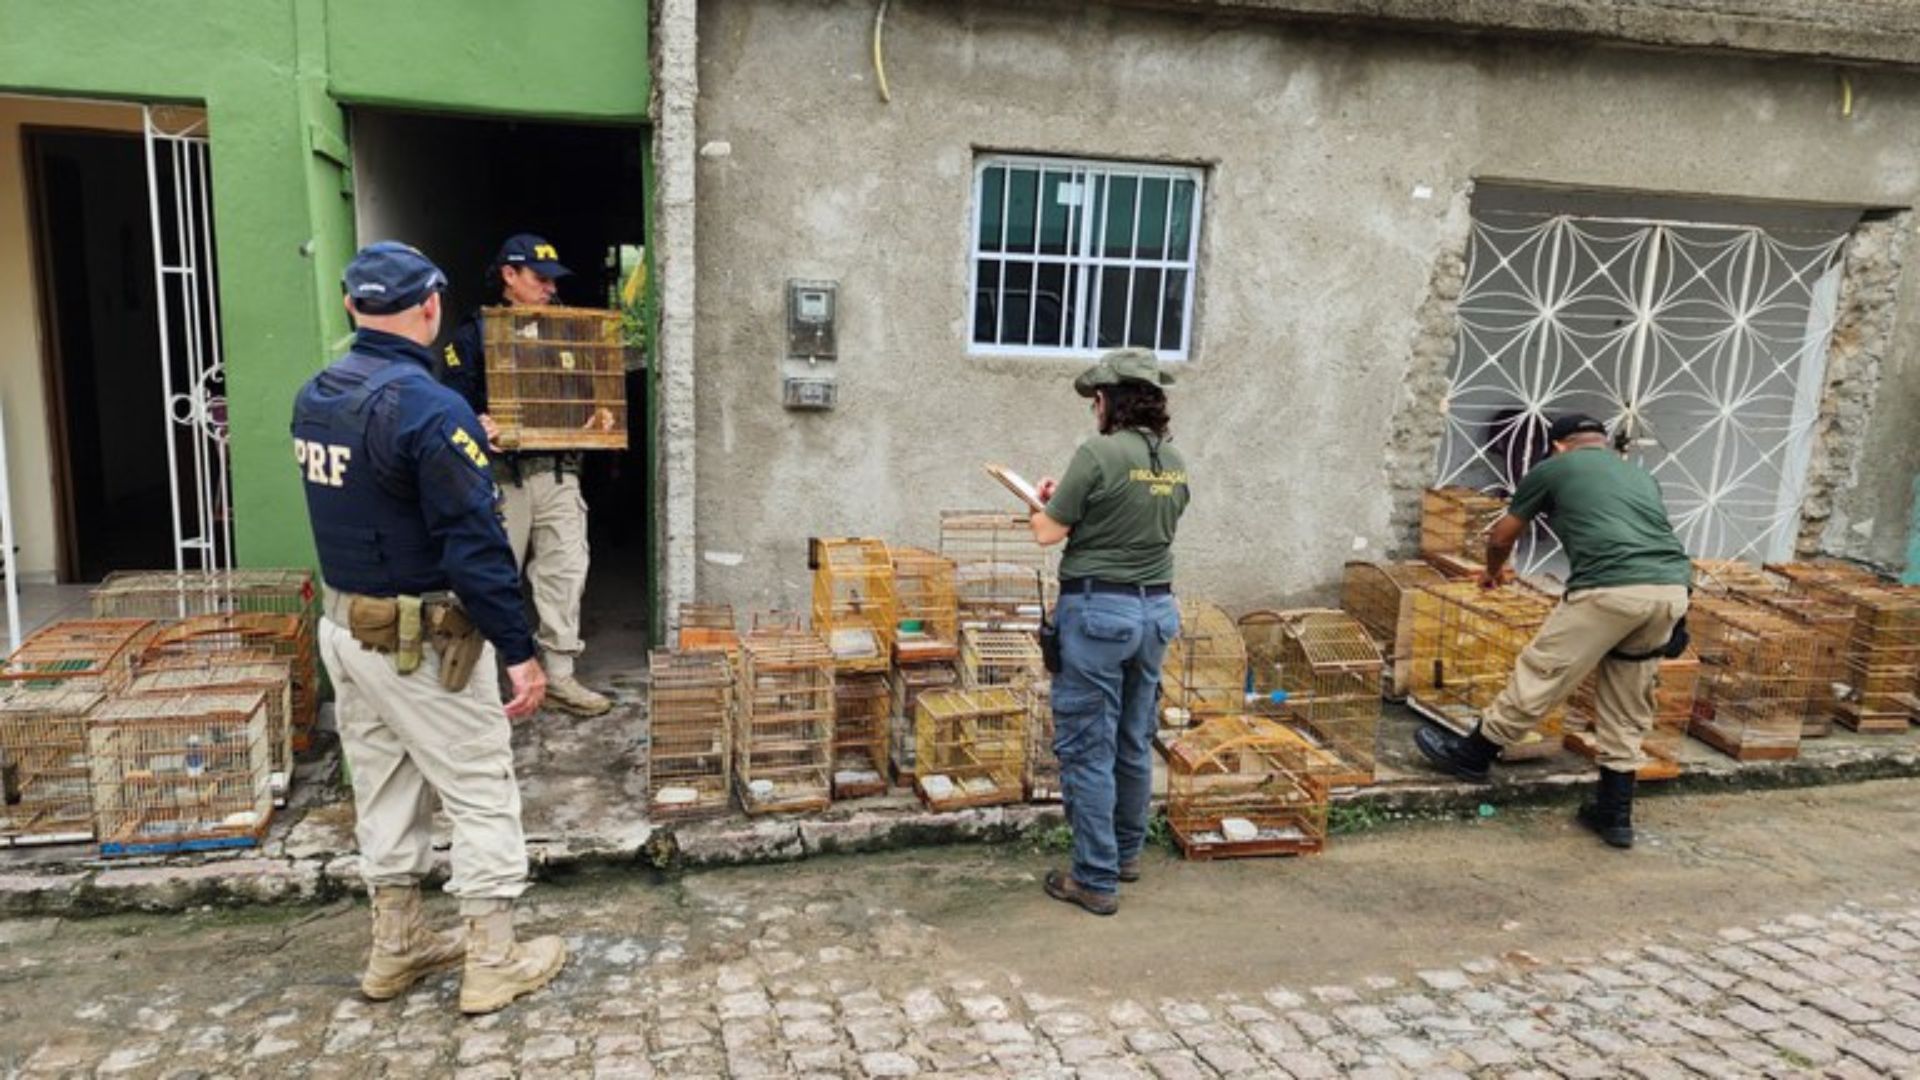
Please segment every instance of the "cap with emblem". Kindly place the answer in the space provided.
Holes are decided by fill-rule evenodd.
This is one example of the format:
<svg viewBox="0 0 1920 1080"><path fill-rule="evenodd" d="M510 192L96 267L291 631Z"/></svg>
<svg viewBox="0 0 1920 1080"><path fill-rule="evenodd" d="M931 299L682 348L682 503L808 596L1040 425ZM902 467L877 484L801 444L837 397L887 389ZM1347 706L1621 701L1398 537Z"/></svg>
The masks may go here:
<svg viewBox="0 0 1920 1080"><path fill-rule="evenodd" d="M1093 397L1097 389L1130 381L1138 382L1157 387L1169 386L1175 382L1174 376L1162 369L1151 351L1139 348L1127 348L1106 353L1097 364L1080 374L1074 381L1074 389L1082 397Z"/></svg>
<svg viewBox="0 0 1920 1080"><path fill-rule="evenodd" d="M1607 428L1601 421L1586 414L1571 413L1559 416L1552 423L1549 430L1549 441L1557 443L1571 438L1579 434L1597 434L1603 436L1607 435Z"/></svg>
<svg viewBox="0 0 1920 1080"><path fill-rule="evenodd" d="M549 278L558 278L570 275L572 271L560 262L557 250L547 241L538 235L523 233L509 237L503 244L496 258L498 264L529 268Z"/></svg>
<svg viewBox="0 0 1920 1080"><path fill-rule="evenodd" d="M432 261L412 246L396 241L380 241L362 248L348 264L343 274L342 285L357 312L370 315L394 314L423 303L430 295L443 291L447 285L447 277Z"/></svg>

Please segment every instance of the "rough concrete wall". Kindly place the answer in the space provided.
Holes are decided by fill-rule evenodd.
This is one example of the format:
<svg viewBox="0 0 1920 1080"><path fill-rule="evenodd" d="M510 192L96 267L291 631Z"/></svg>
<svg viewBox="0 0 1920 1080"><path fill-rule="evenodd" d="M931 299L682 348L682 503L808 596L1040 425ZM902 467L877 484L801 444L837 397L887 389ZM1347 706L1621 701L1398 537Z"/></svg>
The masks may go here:
<svg viewBox="0 0 1920 1080"><path fill-rule="evenodd" d="M654 387L656 407L655 538L660 610L652 613L655 630L665 629L681 605L696 596L695 514L698 450L696 438L696 269L694 249L697 134L694 111L698 88L696 0L655 0L652 40L656 90L652 106L655 176L651 231L658 316Z"/></svg>
<svg viewBox="0 0 1920 1080"><path fill-rule="evenodd" d="M1835 506L1836 495L1854 489L1859 483L1863 451L1885 362L1893 350L1895 321L1906 246L1914 223L1911 212L1861 223L1848 240L1821 406L1809 468L1808 484L1796 549L1803 555L1826 553L1875 562L1881 554L1871 542L1876 523L1872 518L1856 522Z"/></svg>
<svg viewBox="0 0 1920 1080"><path fill-rule="evenodd" d="M976 149L1206 164L1209 169L1193 352L1173 393L1174 431L1190 462L1196 495L1176 548L1183 590L1241 608L1321 596L1356 550L1383 552L1405 532L1388 482L1433 459L1412 440L1388 449L1409 400L1409 347L1448 315L1423 308L1439 253L1460 248L1461 199L1475 177L1860 206L1911 205L1920 180L1920 86L1888 79L1843 120L1832 70L1819 65L1368 33L1087 6L1047 10L974 2L895 5L886 40L893 104L878 101L870 63L872 4L821 0L708 0L700 14L698 537L701 594L745 609L804 601L806 536L859 533L930 545L941 508L1011 505L978 464L996 458L1033 473L1059 471L1090 422L1067 383L1083 361L968 356L968 236ZM840 408L826 414L790 414L778 404L786 278L840 281ZM1449 341L1422 347L1427 379L1443 373Z"/></svg>
<svg viewBox="0 0 1920 1080"><path fill-rule="evenodd" d="M1415 312L1415 325L1408 362L1387 436L1384 476L1392 501L1384 553L1366 553L1361 557L1414 557L1418 551L1421 493L1434 482L1436 463L1447 431L1446 412L1452 363L1458 347L1458 302L1468 276L1467 258L1471 239L1470 190L1461 190L1454 199L1450 227L1435 258L1428 287Z"/></svg>

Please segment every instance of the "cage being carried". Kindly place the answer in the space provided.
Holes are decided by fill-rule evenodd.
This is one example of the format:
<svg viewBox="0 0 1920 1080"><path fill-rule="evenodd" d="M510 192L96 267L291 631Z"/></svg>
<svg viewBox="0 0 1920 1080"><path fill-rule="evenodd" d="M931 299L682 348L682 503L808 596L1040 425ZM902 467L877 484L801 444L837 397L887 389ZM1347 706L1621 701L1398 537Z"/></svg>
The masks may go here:
<svg viewBox="0 0 1920 1080"><path fill-rule="evenodd" d="M834 687L835 705L832 790L834 800L859 798L885 794L888 787L889 736L892 711L892 693L888 672L837 674Z"/></svg>
<svg viewBox="0 0 1920 1080"><path fill-rule="evenodd" d="M827 643L840 672L884 673L890 663L898 618L894 587L894 569L884 541L861 538L812 538L809 543L809 562L812 573L812 622L814 631Z"/></svg>
<svg viewBox="0 0 1920 1080"><path fill-rule="evenodd" d="M734 786L743 809L751 814L821 810L830 805L834 718L835 657L813 633L770 627L754 629L742 642L742 668L734 738Z"/></svg>
<svg viewBox="0 0 1920 1080"><path fill-rule="evenodd" d="M1447 486L1427 489L1422 494L1420 544L1420 555L1456 576L1486 564L1487 536L1492 526L1507 510L1506 500L1467 487Z"/></svg>
<svg viewBox="0 0 1920 1080"><path fill-rule="evenodd" d="M1687 616L1692 642L1701 662L1699 686L1689 731L1692 736L1739 760L1790 759L1798 754L1804 715L1818 699L1818 684L1837 675L1819 632L1763 605L1738 598L1695 594Z"/></svg>
<svg viewBox="0 0 1920 1080"><path fill-rule="evenodd" d="M0 666L0 686L48 687L57 684L67 684L97 691L120 691L130 679L135 665L159 629L159 624L147 619L70 620L53 623L31 634Z"/></svg>
<svg viewBox="0 0 1920 1080"><path fill-rule="evenodd" d="M954 659L958 651L958 603L956 589L956 567L953 560L925 549L910 547L891 548L899 629L894 644L895 661L902 666Z"/></svg>
<svg viewBox="0 0 1920 1080"><path fill-rule="evenodd" d="M1162 662L1161 697L1161 729L1185 728L1203 717L1234 714L1243 711L1248 664L1247 646L1237 623L1220 606L1203 600L1184 600L1179 603L1180 627L1178 636L1169 643Z"/></svg>
<svg viewBox="0 0 1920 1080"><path fill-rule="evenodd" d="M725 814L730 802L734 677L728 656L721 650L686 652L655 650L651 653L648 678L648 740L647 773L648 813L654 820L681 821L709 818Z"/></svg>
<svg viewBox="0 0 1920 1080"><path fill-rule="evenodd" d="M1028 721L1028 705L1023 696L1004 686L924 692L916 704L916 792L927 807L940 811L1021 801Z"/></svg>
<svg viewBox="0 0 1920 1080"><path fill-rule="evenodd" d="M38 684L0 684L0 842L11 844L86 842L95 837L87 729L91 712L106 699L103 691L83 684L55 681Z"/></svg>
<svg viewBox="0 0 1920 1080"><path fill-rule="evenodd" d="M483 308L483 332L489 412L498 429L497 445L511 451L627 449L628 443L625 348L620 311L543 306Z"/></svg>
<svg viewBox="0 0 1920 1080"><path fill-rule="evenodd" d="M1178 733L1169 744L1166 812L1170 829L1184 856L1191 859L1303 854L1321 851L1326 845L1330 786L1322 770L1327 766L1326 756L1307 744L1300 734L1275 719L1236 715L1205 718L1191 729Z"/></svg>
<svg viewBox="0 0 1920 1080"><path fill-rule="evenodd" d="M99 847L103 856L128 856L255 846L264 835L273 813L265 695L255 691L213 691L172 696L125 697L105 702L96 709L89 726L90 756Z"/></svg>
<svg viewBox="0 0 1920 1080"><path fill-rule="evenodd" d="M276 805L284 805L293 774L294 754L292 739L292 667L287 661L267 654L232 653L197 657L175 657L142 664L125 691L128 696L149 697L175 697L211 692L262 693L267 709L267 736L271 765L270 784Z"/></svg>
<svg viewBox="0 0 1920 1080"><path fill-rule="evenodd" d="M917 752L915 721L918 698L926 692L957 688L962 678L957 663L951 660L926 663L895 666L889 674L892 714L890 718L890 767L893 783L911 787L915 777Z"/></svg>
<svg viewBox="0 0 1920 1080"><path fill-rule="evenodd" d="M1414 595L1421 587L1443 583L1446 576L1427 562L1353 562L1346 563L1342 582L1341 608L1356 618L1372 636L1383 655L1383 693L1397 700L1406 697L1411 669L1412 616Z"/></svg>
<svg viewBox="0 0 1920 1080"><path fill-rule="evenodd" d="M1463 734L1472 730L1508 683L1519 656L1545 623L1557 601L1529 585L1514 582L1495 589L1482 589L1476 581L1460 580L1421 588L1414 597L1410 699L1416 711ZM1559 748L1563 740L1564 705L1550 710L1525 738L1503 750L1501 759L1511 761L1549 756Z"/></svg>
<svg viewBox="0 0 1920 1080"><path fill-rule="evenodd" d="M1379 691L1383 662L1372 637L1360 622L1342 611L1306 610L1272 613L1280 629L1271 685L1262 685L1256 665L1255 690L1281 690L1287 695L1288 715L1299 731L1316 745L1328 751L1340 763L1336 772L1326 778L1334 786L1370 785L1375 778L1377 732L1383 706Z"/></svg>
<svg viewBox="0 0 1920 1080"><path fill-rule="evenodd" d="M1058 583L1051 554L1034 540L1029 519L1024 515L992 512L942 511L940 527L940 554L954 562L958 616L961 625L1033 630L1039 627L1043 611L1049 609L1057 596Z"/></svg>

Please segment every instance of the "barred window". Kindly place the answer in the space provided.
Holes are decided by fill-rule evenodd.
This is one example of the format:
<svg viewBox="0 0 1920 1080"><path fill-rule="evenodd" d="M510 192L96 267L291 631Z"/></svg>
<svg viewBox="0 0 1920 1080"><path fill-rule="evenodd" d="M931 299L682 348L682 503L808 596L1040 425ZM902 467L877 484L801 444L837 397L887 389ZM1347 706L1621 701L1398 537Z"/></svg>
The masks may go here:
<svg viewBox="0 0 1920 1080"><path fill-rule="evenodd" d="M1203 183L1202 171L1193 168L985 154L976 163L974 241L972 255L972 353L1089 357L1123 345L1153 348L1163 359L1186 359L1189 349Z"/></svg>

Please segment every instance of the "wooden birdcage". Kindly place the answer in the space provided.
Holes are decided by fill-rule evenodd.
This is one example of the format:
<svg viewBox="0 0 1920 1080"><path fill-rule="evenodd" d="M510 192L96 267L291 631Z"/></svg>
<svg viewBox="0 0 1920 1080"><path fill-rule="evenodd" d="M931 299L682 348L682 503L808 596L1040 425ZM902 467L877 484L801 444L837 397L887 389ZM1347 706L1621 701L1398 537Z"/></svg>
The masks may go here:
<svg viewBox="0 0 1920 1080"><path fill-rule="evenodd" d="M1023 696L1006 687L984 687L975 689L932 691L921 694L916 704L916 762L915 789L924 804L935 811L1017 802L1022 799L1029 706Z"/></svg>
<svg viewBox="0 0 1920 1080"><path fill-rule="evenodd" d="M1345 565L1340 606L1364 625L1383 653L1383 694L1397 700L1407 696L1411 667L1412 615L1414 594L1424 586L1443 583L1447 577L1427 562L1354 562Z"/></svg>
<svg viewBox="0 0 1920 1080"><path fill-rule="evenodd" d="M956 658L958 650L958 604L956 590L956 567L953 560L921 548L895 547L891 551L894 574L896 603L899 622L894 648L896 662L903 666Z"/></svg>
<svg viewBox="0 0 1920 1080"><path fill-rule="evenodd" d="M55 622L31 634L0 666L0 686L11 684L41 687L63 682L95 690L116 691L124 688L141 653L160 628L158 623L143 619L90 619Z"/></svg>
<svg viewBox="0 0 1920 1080"><path fill-rule="evenodd" d="M1247 645L1235 621L1220 607L1204 600L1180 601L1180 628L1178 636L1170 642L1162 662L1161 728L1188 727L1200 717L1235 714L1243 711L1248 663Z"/></svg>
<svg viewBox="0 0 1920 1080"><path fill-rule="evenodd" d="M1554 599L1529 586L1516 583L1489 590L1472 581L1451 581L1421 588L1415 597L1409 697L1416 711L1461 733L1470 732L1509 681L1519 656L1541 628L1555 605ZM1563 742L1564 707L1555 707L1526 738L1502 750L1503 761L1523 760L1551 755Z"/></svg>
<svg viewBox="0 0 1920 1080"><path fill-rule="evenodd" d="M1004 686L1023 692L1034 683L1045 679L1046 675L1038 642L1034 634L1023 630L996 630L968 627L961 632L960 663L963 687L970 688Z"/></svg>
<svg viewBox="0 0 1920 1080"><path fill-rule="evenodd" d="M1359 621L1342 611L1305 610L1275 613L1282 632L1278 643L1274 686L1255 688L1285 691L1294 725L1315 745L1328 751L1339 763L1339 770L1326 780L1334 786L1370 785L1375 778L1376 742L1382 708L1379 690L1383 663L1373 638Z"/></svg>
<svg viewBox="0 0 1920 1080"><path fill-rule="evenodd" d="M1023 784L1026 798L1033 802L1057 802L1063 798L1060 773L1061 767L1054 749L1054 719L1051 704L1051 676L1029 685L1026 690L1028 718L1026 764L1023 774Z"/></svg>
<svg viewBox="0 0 1920 1080"><path fill-rule="evenodd" d="M751 814L819 810L830 805L835 702L834 697L835 661L824 642L812 633L763 627L752 632L742 642L742 668L733 742L735 786L742 808Z"/></svg>
<svg viewBox="0 0 1920 1080"><path fill-rule="evenodd" d="M174 697L205 692L256 692L263 695L267 709L267 737L271 766L270 784L276 805L284 805L293 776L294 756L292 737L292 664L268 654L242 652L231 654L214 654L198 657L175 657L142 663L125 691L128 696L151 697Z"/></svg>
<svg viewBox="0 0 1920 1080"><path fill-rule="evenodd" d="M1867 567L1837 559L1821 558L1808 560L1765 563L1764 570L1769 574L1785 579L1798 589L1825 586L1874 586L1890 584L1887 580Z"/></svg>
<svg viewBox="0 0 1920 1080"><path fill-rule="evenodd" d="M680 605L677 636L678 649L682 652L719 651L737 664L740 651L740 638L732 605L687 603Z"/></svg>
<svg viewBox="0 0 1920 1080"><path fill-rule="evenodd" d="M861 538L815 538L810 541L810 564L812 571L812 618L814 631L829 645L839 671L843 673L884 673L889 665L898 622L892 563L884 541Z"/></svg>
<svg viewBox="0 0 1920 1080"><path fill-rule="evenodd" d="M495 441L504 449L517 451L627 449L628 443L625 349L619 311L544 306L483 308L483 333L489 413L500 431Z"/></svg>
<svg viewBox="0 0 1920 1080"><path fill-rule="evenodd" d="M1695 594L1688 615L1689 630L1702 664L1690 735L1740 760L1793 758L1798 754L1804 716L1819 699L1819 684L1836 678L1830 650L1823 642L1820 631L1779 611L1743 598Z"/></svg>
<svg viewBox="0 0 1920 1080"><path fill-rule="evenodd" d="M1303 854L1321 851L1327 842L1329 787L1324 771L1332 764L1296 731L1273 719L1235 715L1204 718L1198 725L1173 737L1168 750L1167 819L1185 858L1194 859Z"/></svg>
<svg viewBox="0 0 1920 1080"><path fill-rule="evenodd" d="M955 585L960 625L1032 630L1038 628L1043 611L1050 608L1057 596L1058 584L1051 555L1035 541L1026 515L975 511L942 511L940 527L940 554L955 563Z"/></svg>
<svg viewBox="0 0 1920 1080"><path fill-rule="evenodd" d="M720 649L684 652L653 650L648 678L648 743L647 772L648 816L656 820L683 821L709 818L727 813L731 789L734 678L730 658Z"/></svg>
<svg viewBox="0 0 1920 1080"><path fill-rule="evenodd" d="M271 754L268 744L266 695L258 691L222 690L164 696L131 696L108 701L97 707L89 725L90 762L100 853L105 856L128 856L255 846L264 834L272 817Z"/></svg>
<svg viewBox="0 0 1920 1080"><path fill-rule="evenodd" d="M887 671L837 675L835 682L834 770L832 780L833 798L837 801L885 794L888 787L889 734L892 709L892 691Z"/></svg>
<svg viewBox="0 0 1920 1080"><path fill-rule="evenodd" d="M1859 733L1902 733L1920 714L1920 696L1915 696L1920 677L1920 588L1849 578L1836 577L1803 585L1809 596L1852 614L1842 653L1842 673L1839 677L1846 687L1845 698L1836 703L1835 716L1840 723Z"/></svg>
<svg viewBox="0 0 1920 1080"><path fill-rule="evenodd" d="M1676 778L1681 770L1682 749L1691 720L1701 664L1697 655L1690 647L1680 658L1658 659L1654 694L1655 710L1652 727L1644 736L1641 749L1650 760L1636 773L1640 781L1658 781ZM1592 734L1598 715L1597 672L1583 680L1565 707L1563 746L1593 761L1600 752Z"/></svg>
<svg viewBox="0 0 1920 1080"><path fill-rule="evenodd" d="M1808 705L1802 716L1802 739L1826 737L1832 733L1833 725L1845 709L1844 693L1851 634L1854 626L1854 609L1825 595L1800 592L1796 590L1757 590L1736 595L1778 612L1817 634L1818 656L1815 673L1810 677L1811 685Z"/></svg>
<svg viewBox="0 0 1920 1080"><path fill-rule="evenodd" d="M1695 559L1692 564L1694 589L1707 593L1737 595L1757 595L1784 591L1792 584L1787 578L1776 574L1756 563L1734 559Z"/></svg>
<svg viewBox="0 0 1920 1080"><path fill-rule="evenodd" d="M1422 494L1420 552L1428 560L1462 561L1476 567L1486 565L1486 536L1491 527L1507 510L1506 500L1467 487L1449 486L1428 489Z"/></svg>
<svg viewBox="0 0 1920 1080"><path fill-rule="evenodd" d="M961 678L957 663L952 661L895 666L890 673L891 715L890 763L893 781L903 786L911 786L916 772L917 744L915 721L918 698L925 692L957 688Z"/></svg>
<svg viewBox="0 0 1920 1080"><path fill-rule="evenodd" d="M105 692L84 682L53 681L0 685L0 842L11 844L86 842L95 837L86 733L90 715L105 699Z"/></svg>

